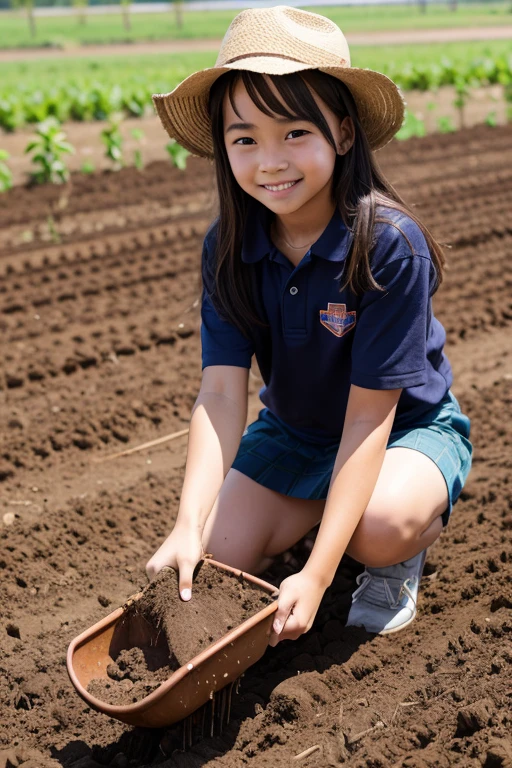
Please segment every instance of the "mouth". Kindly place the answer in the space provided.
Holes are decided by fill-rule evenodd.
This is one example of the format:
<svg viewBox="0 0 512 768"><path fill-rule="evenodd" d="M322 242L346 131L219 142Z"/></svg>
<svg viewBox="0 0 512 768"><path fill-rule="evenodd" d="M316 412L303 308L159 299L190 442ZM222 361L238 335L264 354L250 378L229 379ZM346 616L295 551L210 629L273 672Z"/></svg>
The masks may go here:
<svg viewBox="0 0 512 768"><path fill-rule="evenodd" d="M296 186L302 179L298 179L293 181L283 182L279 184L271 185L270 184L264 185L259 185L268 191L274 193L284 192Z"/></svg>

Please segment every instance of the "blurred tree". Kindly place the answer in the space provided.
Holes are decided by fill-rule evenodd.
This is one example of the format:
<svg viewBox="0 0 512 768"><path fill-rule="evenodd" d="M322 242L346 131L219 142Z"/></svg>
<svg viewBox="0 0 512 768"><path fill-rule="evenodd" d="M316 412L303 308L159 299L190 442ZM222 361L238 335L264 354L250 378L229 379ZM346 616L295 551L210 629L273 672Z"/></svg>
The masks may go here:
<svg viewBox="0 0 512 768"><path fill-rule="evenodd" d="M173 4L175 10L176 24L178 29L183 29L183 0L174 0Z"/></svg>
<svg viewBox="0 0 512 768"><path fill-rule="evenodd" d="M32 38L36 37L36 28L34 14L34 0L11 0L11 5L13 9L18 9L26 11L29 24L30 32Z"/></svg>
<svg viewBox="0 0 512 768"><path fill-rule="evenodd" d="M72 5L75 9L77 13L77 17L80 25L85 25L87 17L85 10L88 5L88 0L72 0Z"/></svg>
<svg viewBox="0 0 512 768"><path fill-rule="evenodd" d="M124 28L128 31L131 31L131 20L130 16L131 0L120 0L122 12Z"/></svg>

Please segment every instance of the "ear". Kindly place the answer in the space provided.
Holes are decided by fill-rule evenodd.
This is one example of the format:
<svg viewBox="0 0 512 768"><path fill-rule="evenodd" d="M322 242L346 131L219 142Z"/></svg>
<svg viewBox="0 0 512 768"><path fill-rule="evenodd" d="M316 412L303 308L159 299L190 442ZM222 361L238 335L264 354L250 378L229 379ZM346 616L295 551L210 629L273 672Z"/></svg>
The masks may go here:
<svg viewBox="0 0 512 768"><path fill-rule="evenodd" d="M355 138L355 131L354 124L351 117L347 116L342 121L340 124L338 147L338 154L343 155L347 153L353 145Z"/></svg>

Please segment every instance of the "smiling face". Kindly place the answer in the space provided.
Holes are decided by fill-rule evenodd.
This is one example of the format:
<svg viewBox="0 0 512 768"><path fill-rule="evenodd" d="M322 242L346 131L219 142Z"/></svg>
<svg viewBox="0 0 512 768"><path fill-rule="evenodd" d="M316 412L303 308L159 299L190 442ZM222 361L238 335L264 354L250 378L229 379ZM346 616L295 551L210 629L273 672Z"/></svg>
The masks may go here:
<svg viewBox="0 0 512 768"><path fill-rule="evenodd" d="M315 212L333 211L332 182L336 152L319 127L306 119L294 117L285 117L278 114L266 115L255 105L241 79L236 83L232 95L234 107L226 91L223 103L224 141L232 172L240 187L248 194L262 203L279 217L305 221L315 217ZM311 94L322 113L336 143L338 154L344 154L353 143L353 124L349 117L340 120L312 89ZM269 78L264 78L279 102L284 103Z"/></svg>

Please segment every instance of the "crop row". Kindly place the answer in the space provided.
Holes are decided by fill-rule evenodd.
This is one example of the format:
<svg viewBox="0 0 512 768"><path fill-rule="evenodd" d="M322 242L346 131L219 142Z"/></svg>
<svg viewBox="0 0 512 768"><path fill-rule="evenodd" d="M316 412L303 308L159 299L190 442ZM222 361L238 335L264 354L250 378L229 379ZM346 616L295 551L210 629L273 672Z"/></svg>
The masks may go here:
<svg viewBox="0 0 512 768"><path fill-rule="evenodd" d="M118 113L139 117L151 110L151 94L162 90L162 82L156 83L150 74L146 75L139 73L119 78L116 84L77 75L68 80L19 83L15 89L11 85L0 87L0 127L7 131L13 131L27 123L39 123L51 115L62 122L69 120L80 121L105 120ZM497 84L512 88L512 52L481 57L465 63L456 63L447 57L431 63L389 63L381 69L404 90L433 90L444 85L453 85L458 88Z"/></svg>

